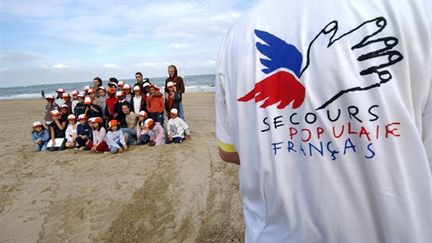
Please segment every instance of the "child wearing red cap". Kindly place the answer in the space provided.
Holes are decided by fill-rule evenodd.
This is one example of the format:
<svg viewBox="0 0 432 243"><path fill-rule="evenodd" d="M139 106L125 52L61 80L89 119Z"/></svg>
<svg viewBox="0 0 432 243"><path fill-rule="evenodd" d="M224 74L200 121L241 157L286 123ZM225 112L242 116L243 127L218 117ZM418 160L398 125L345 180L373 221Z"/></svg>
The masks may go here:
<svg viewBox="0 0 432 243"><path fill-rule="evenodd" d="M189 128L182 118L178 117L178 110L174 108L170 110L171 117L167 123L167 131L168 139L167 137L166 142L167 144L176 143L182 143L185 138L185 135L190 136Z"/></svg>
<svg viewBox="0 0 432 243"><path fill-rule="evenodd" d="M143 111L140 111L138 114L138 121L136 127L136 132L137 140L136 144L139 145L145 144L148 143L149 139L149 137L145 128L145 121L147 118L147 112ZM138 87L137 85L136 87Z"/></svg>
<svg viewBox="0 0 432 243"><path fill-rule="evenodd" d="M35 144L35 152L44 151L47 149L47 145L49 140L49 133L48 131L42 123L38 121L37 121L33 123L32 140Z"/></svg>
<svg viewBox="0 0 432 243"><path fill-rule="evenodd" d="M119 125L120 125L117 120L111 120L109 123L108 132L106 136L106 140L111 153L116 154L114 153L120 152L120 153L128 149L128 146L125 139L123 131L119 129Z"/></svg>
<svg viewBox="0 0 432 243"><path fill-rule="evenodd" d="M150 118L147 118L145 122L145 126L143 130L143 133L149 136L149 142L148 142L150 146L160 145L164 143L165 139L165 133L163 128L160 124L159 122L154 122L154 120Z"/></svg>
<svg viewBox="0 0 432 243"><path fill-rule="evenodd" d="M163 126L164 122L164 98L162 94L159 89L154 85L150 85L148 89L149 93L148 92L147 103L147 110L149 114L149 117L158 122Z"/></svg>
<svg viewBox="0 0 432 243"><path fill-rule="evenodd" d="M97 152L95 153L109 151L108 145L107 144L105 140L106 136L106 130L105 128L101 126L103 119L99 117L94 117L89 119L90 125L92 129L92 140L87 141L86 147L93 152Z"/></svg>

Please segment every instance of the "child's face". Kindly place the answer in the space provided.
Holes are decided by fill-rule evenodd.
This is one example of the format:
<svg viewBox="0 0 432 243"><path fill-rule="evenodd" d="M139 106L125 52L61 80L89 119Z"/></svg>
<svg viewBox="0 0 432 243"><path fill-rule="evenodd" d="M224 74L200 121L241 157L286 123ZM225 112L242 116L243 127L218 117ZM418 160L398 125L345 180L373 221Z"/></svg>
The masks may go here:
<svg viewBox="0 0 432 243"><path fill-rule="evenodd" d="M104 90L100 89L98 92L100 97L105 97L106 93Z"/></svg>
<svg viewBox="0 0 432 243"><path fill-rule="evenodd" d="M114 126L112 126L111 129L113 131L117 131L118 130L118 126L116 125Z"/></svg>
<svg viewBox="0 0 432 243"><path fill-rule="evenodd" d="M79 121L81 125L85 125L86 124L86 120L84 119L83 119L79 120Z"/></svg>
<svg viewBox="0 0 432 243"><path fill-rule="evenodd" d="M74 125L76 124L76 121L74 120L68 120L69 124Z"/></svg>
<svg viewBox="0 0 432 243"><path fill-rule="evenodd" d="M93 100L96 96L96 95L93 91L92 93L89 93L89 95Z"/></svg>
<svg viewBox="0 0 432 243"><path fill-rule="evenodd" d="M146 117L144 116L140 116L138 117L139 121L144 121Z"/></svg>
<svg viewBox="0 0 432 243"><path fill-rule="evenodd" d="M52 99L47 99L47 103L49 104L53 104L54 102L54 100Z"/></svg>
<svg viewBox="0 0 432 243"><path fill-rule="evenodd" d="M125 114L129 114L130 113L130 109L126 106L122 106L122 112Z"/></svg>
<svg viewBox="0 0 432 243"><path fill-rule="evenodd" d="M62 114L68 114L68 112L69 110L65 108L62 108L61 111Z"/></svg>
<svg viewBox="0 0 432 243"><path fill-rule="evenodd" d="M41 126L38 126L34 127L34 130L38 132L41 132L42 131L42 127Z"/></svg>
<svg viewBox="0 0 432 243"><path fill-rule="evenodd" d="M97 129L99 126L100 125L96 122L92 122L94 123L90 123L90 125L93 129Z"/></svg>

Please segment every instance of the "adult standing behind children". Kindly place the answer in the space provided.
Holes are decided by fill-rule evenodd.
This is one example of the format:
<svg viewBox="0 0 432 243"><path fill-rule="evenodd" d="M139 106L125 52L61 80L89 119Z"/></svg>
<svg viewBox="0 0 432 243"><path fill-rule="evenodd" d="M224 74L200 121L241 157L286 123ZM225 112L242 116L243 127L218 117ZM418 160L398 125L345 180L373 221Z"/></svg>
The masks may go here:
<svg viewBox="0 0 432 243"><path fill-rule="evenodd" d="M178 116L184 120L184 111L183 107L182 102L183 93L185 92L184 79L183 81L182 77L178 76L178 71L175 65L171 65L169 66L168 67L168 72L169 76L165 81L165 93L169 92L168 86L168 82L172 82L175 86L176 88L176 92L180 94L180 100L178 110Z"/></svg>
<svg viewBox="0 0 432 243"><path fill-rule="evenodd" d="M240 188L243 199L246 233L245 242L289 243L294 242L361 242L376 243L431 242L432 234L432 0L351 0L303 1L285 0L260 1L234 25L220 48L216 76L216 132L222 159L240 164L239 170Z"/></svg>

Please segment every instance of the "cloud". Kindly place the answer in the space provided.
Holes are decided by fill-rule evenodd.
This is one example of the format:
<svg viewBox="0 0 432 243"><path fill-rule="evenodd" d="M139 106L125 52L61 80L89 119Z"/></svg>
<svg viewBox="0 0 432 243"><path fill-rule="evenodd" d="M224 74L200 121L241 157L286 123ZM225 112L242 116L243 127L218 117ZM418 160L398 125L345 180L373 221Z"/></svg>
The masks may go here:
<svg viewBox="0 0 432 243"><path fill-rule="evenodd" d="M112 69L120 69L121 67L115 64L104 64L101 66L107 68Z"/></svg>
<svg viewBox="0 0 432 243"><path fill-rule="evenodd" d="M256 1L236 0L204 1L192 0L169 0L151 1L131 0L121 1L113 0L99 1L77 0L47 0L41 1L22 0L18 1L3 1L3 7L0 11L3 17L5 30L16 30L18 26L20 31L13 31L5 37L3 61L8 65L4 77L5 82L14 82L18 80L25 82L37 82L37 80L76 80L96 76L116 76L120 78L127 78L139 70L151 77L166 75L167 65L174 64L179 65L186 74L213 72L215 68L215 60L220 43L228 29L250 4ZM29 70L37 70L30 79L23 74L21 66Z"/></svg>
<svg viewBox="0 0 432 243"><path fill-rule="evenodd" d="M177 49L183 49L191 46L191 44L185 43L172 43L168 45L170 46Z"/></svg>

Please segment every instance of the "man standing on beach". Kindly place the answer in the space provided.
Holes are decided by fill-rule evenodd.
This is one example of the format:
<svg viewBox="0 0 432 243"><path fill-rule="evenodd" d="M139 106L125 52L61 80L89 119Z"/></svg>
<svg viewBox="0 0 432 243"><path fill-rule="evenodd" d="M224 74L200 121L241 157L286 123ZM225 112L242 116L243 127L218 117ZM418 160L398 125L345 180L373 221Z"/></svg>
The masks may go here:
<svg viewBox="0 0 432 243"><path fill-rule="evenodd" d="M240 164L240 188L243 199L247 242L366 242L371 243L392 242L429 242L432 237L432 70L432 2L428 0L411 1L407 0L323 1L297 1L276 0L259 2L237 22L224 41L219 54L216 87L216 130L221 158L226 161Z"/></svg>

